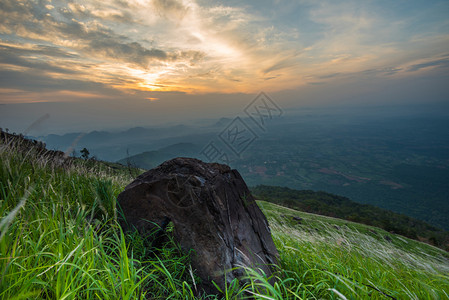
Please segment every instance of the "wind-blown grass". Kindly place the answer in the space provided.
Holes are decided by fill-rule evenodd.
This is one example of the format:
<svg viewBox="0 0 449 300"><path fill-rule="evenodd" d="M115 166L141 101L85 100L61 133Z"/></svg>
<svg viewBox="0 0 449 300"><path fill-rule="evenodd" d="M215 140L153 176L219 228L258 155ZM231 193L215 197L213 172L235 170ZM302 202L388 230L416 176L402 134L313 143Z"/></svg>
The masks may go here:
<svg viewBox="0 0 449 300"><path fill-rule="evenodd" d="M447 299L449 287L449 256L442 250L419 242L390 234L380 229L336 219L304 213L265 202L258 202L269 219L275 243L281 255L280 268L287 278L293 279L292 286L297 288L291 295L301 293L302 298L320 298L375 299ZM300 224L294 220L293 216L302 218Z"/></svg>
<svg viewBox="0 0 449 300"><path fill-rule="evenodd" d="M117 222L115 202L118 194L131 179L125 170L112 172L104 165L74 160L67 164L61 164L39 155L32 150L23 152L13 143L0 143L0 299L9 299L238 299L254 297L260 299L387 299L392 297L398 299L448 299L449 269L448 256L438 249L365 226L299 212L264 202L258 202L269 219L274 240L280 253L279 265L271 279L257 269L247 269L245 280L229 282L220 296L206 294L198 290L199 280L190 264L190 254L182 252L172 239L160 251L151 252L142 237L134 232L123 232ZM299 216L303 219L300 225L288 216Z"/></svg>

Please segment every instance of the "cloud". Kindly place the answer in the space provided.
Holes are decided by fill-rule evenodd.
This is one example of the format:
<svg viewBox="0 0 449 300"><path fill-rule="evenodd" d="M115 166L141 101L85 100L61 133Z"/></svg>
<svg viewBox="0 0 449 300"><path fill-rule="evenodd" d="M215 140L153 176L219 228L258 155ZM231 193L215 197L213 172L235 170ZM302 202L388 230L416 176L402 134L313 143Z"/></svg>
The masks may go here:
<svg viewBox="0 0 449 300"><path fill-rule="evenodd" d="M41 73L44 87L58 89L61 83L67 81L77 92L79 87L76 83L92 82L100 86L130 94L146 91L177 91L189 93L253 93L261 90L274 91L356 77L365 78L379 76L408 76L415 71L425 72L448 66L441 57L447 50L449 35L444 28L445 21L442 12L448 5L438 1L428 3L426 10L409 8L410 13L403 12L394 4L381 4L347 0L341 2L301 0L278 3L271 1L241 4L231 1L218 3L192 0L136 0L68 1L25 0L21 1L3 0L0 4L0 52L0 63L7 68L2 73L5 79L10 71L12 77L19 77L18 72L29 72L21 78L30 80L29 88L23 81L23 90L39 89L36 74ZM413 30L406 29L413 24L413 15L419 12L419 25Z"/></svg>
<svg viewBox="0 0 449 300"><path fill-rule="evenodd" d="M119 43L116 39L112 38L105 38L101 39L91 39L88 47L87 51L96 55L101 54L101 56L106 56L115 59L135 63L143 67L147 67L148 63L153 59L160 60L165 60L168 58L168 54L164 51L157 49L148 49L144 47L140 44L136 42L126 43Z"/></svg>
<svg viewBox="0 0 449 300"><path fill-rule="evenodd" d="M326 79L333 78L337 77L341 75L341 73L330 73L332 74L328 74L317 77L321 79Z"/></svg>
<svg viewBox="0 0 449 300"><path fill-rule="evenodd" d="M189 8L182 3L182 1L174 0L152 0L152 4L158 13L159 14L164 17L172 19L181 20L182 20L187 13L189 9Z"/></svg>
<svg viewBox="0 0 449 300"><path fill-rule="evenodd" d="M39 70L35 70L24 72L12 70L0 70L0 88L7 88L16 89L24 91L41 91L64 90L105 92L104 91L107 87L99 83L85 81L72 79L60 79L43 75Z"/></svg>
<svg viewBox="0 0 449 300"><path fill-rule="evenodd" d="M53 46L46 45L42 45L36 44L38 45L31 44L20 46L18 44L6 43L0 43L0 48L1 46L2 51L9 52L13 52L16 56L23 55L41 55L49 57L53 57L74 58L79 56L75 54L65 51L60 48Z"/></svg>
<svg viewBox="0 0 449 300"><path fill-rule="evenodd" d="M65 53L58 49L53 47L39 46L30 49L26 49L18 47L3 45L0 44L0 62L5 68L5 65L19 67L47 72L52 72L68 74L73 74L77 72L71 68L65 68L52 62L47 60L48 57L57 57L72 58L75 56Z"/></svg>
<svg viewBox="0 0 449 300"><path fill-rule="evenodd" d="M298 61L296 60L296 56L291 56L293 57L283 58L271 65L269 67L262 70L263 73L266 74L283 69L290 68L295 68L295 64L298 64Z"/></svg>
<svg viewBox="0 0 449 300"><path fill-rule="evenodd" d="M408 72L412 72L427 68L432 67L449 67L449 58L447 57L445 58L439 59L426 62L412 65L407 70Z"/></svg>
<svg viewBox="0 0 449 300"><path fill-rule="evenodd" d="M48 10L39 6L39 4L32 1L26 1L23 6L16 2L9 0L5 0L4 7L9 8L3 13L22 14L29 18L29 22L17 23L14 17L4 14L5 22L21 36L25 38L30 37L30 33L39 34L42 40L62 46L68 41L75 50L81 52L86 52L91 55L98 57L104 57L137 64L143 67L147 67L148 62L152 60L174 60L191 55L196 59L202 55L191 51L176 51L172 53L156 48L149 48L136 41L129 41L128 37L122 34L118 34L113 30L95 20L92 21L88 19L93 16L98 17L95 11L88 11L86 7L78 4L69 3L67 8L61 8ZM169 5L165 4L165 9L174 10L174 4ZM84 21L75 19L75 17L83 17ZM102 15L99 19L111 19Z"/></svg>

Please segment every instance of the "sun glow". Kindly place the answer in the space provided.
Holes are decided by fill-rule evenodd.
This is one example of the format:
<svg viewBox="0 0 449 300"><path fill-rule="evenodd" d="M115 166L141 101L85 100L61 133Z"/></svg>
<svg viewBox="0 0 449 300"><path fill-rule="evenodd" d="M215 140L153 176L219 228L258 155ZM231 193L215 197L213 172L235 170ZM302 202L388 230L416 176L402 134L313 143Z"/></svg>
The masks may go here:
<svg viewBox="0 0 449 300"><path fill-rule="evenodd" d="M447 66L449 35L445 29L447 4L429 4L429 13L421 16L420 22L431 22L438 30L429 33L426 29L410 31L406 25L412 19L398 10L389 17L377 13L367 4L354 5L348 2L304 5L291 0L289 7L303 13L300 19L288 10L275 10L277 4L228 4L189 0L131 0L127 1L103 0L82 0L82 5L69 0L51 1L43 5L31 0L20 1L2 0L10 6L8 11L0 10L0 69L5 74L1 81L6 88L14 87L24 93L5 93L11 102L25 99L29 89L39 90L41 85L55 92L69 90L85 92L89 95L103 92L135 95L144 91L175 92L194 94L209 93L256 93L262 90L269 92L298 89L343 79L360 78L370 81L374 78L390 78L424 76L428 73L439 72ZM79 98L87 98L78 93Z"/></svg>

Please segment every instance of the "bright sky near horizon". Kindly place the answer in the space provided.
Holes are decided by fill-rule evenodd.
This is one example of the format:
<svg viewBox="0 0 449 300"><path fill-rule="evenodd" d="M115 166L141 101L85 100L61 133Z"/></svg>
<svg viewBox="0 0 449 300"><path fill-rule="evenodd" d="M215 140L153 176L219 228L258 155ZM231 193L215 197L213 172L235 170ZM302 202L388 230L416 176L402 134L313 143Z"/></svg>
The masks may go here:
<svg viewBox="0 0 449 300"><path fill-rule="evenodd" d="M421 90L429 89L447 100L448 91L447 84L443 84L449 77L449 1L395 1L387 0L365 1L353 0L331 1L300 0L220 1L186 0L0 0L0 104L55 102L90 103L100 106L108 102L118 104L128 101L162 102L167 98L172 108L182 101L210 101L241 97L236 95L251 95L263 90L293 103L299 101L297 95L311 98L331 98L330 94L337 93L339 98L358 96L353 92L363 88L365 93L385 88L380 82L398 82L397 88L392 88L392 94L406 98L411 92L407 88L423 85ZM429 82L438 77L442 82L433 85ZM158 113L165 114L171 109L167 106ZM11 117L16 110L10 109L8 113ZM314 93L318 86L321 93Z"/></svg>

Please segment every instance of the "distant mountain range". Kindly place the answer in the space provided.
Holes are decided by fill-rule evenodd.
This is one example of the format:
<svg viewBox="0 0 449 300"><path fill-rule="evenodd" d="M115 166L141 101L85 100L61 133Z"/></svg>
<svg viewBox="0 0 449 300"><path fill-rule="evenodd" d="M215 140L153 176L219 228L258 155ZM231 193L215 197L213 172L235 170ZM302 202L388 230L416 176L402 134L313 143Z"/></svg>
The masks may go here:
<svg viewBox="0 0 449 300"><path fill-rule="evenodd" d="M45 142L48 149L55 149L65 151L73 145L76 152L86 147L91 154L102 160L115 161L134 155L153 150L156 151L169 145L181 143L196 142L203 145L214 133L215 125L202 128L186 126L187 125L176 125L178 126L146 128L140 127L131 128L125 131L118 132L94 131L87 133L78 132L61 135L50 134L50 135L38 137L31 137Z"/></svg>
<svg viewBox="0 0 449 300"><path fill-rule="evenodd" d="M254 129L257 137L238 157L230 151L228 145L222 145L221 149L229 154L231 167L238 169L249 186L261 185L283 186L298 190L323 191L347 197L358 203L373 205L425 221L435 226L449 230L449 117L393 114L384 115L328 114L305 114L298 116L286 116L267 124L265 131ZM218 120L210 120L205 124L193 126L184 125L148 128L138 127L119 132L94 131L86 134L76 133L61 135L49 135L41 138L49 149L65 150L78 139L75 149L78 153L85 146L92 155L100 159L150 169L170 158L181 156L194 157L206 160L199 152L211 141L220 142L219 135L233 119L223 118Z"/></svg>

